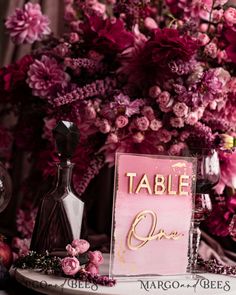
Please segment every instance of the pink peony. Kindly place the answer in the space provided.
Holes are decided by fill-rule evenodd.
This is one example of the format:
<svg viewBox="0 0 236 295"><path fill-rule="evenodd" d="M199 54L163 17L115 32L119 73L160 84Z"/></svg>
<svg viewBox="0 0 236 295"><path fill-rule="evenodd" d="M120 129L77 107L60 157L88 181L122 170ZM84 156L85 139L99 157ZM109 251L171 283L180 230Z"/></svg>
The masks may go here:
<svg viewBox="0 0 236 295"><path fill-rule="evenodd" d="M73 240L71 244L73 248L74 247L78 252L78 254L82 254L88 251L88 250L90 246L89 242L85 240L81 239L77 239Z"/></svg>
<svg viewBox="0 0 236 295"><path fill-rule="evenodd" d="M45 35L50 35L51 31L49 27L49 20L47 16L42 15L41 9L39 4L28 3L24 5L23 9L17 8L13 14L6 19L5 25L8 30L13 41L17 44L28 43L32 43L36 41L40 41Z"/></svg>
<svg viewBox="0 0 236 295"><path fill-rule="evenodd" d="M45 56L42 56L41 60L35 60L33 64L30 65L28 73L28 77L27 82L29 85L29 87L33 89L33 94L36 96L42 97L44 98L50 95L53 86L60 85L66 85L69 78L67 74L64 72L62 68L57 62L54 58L50 58L44 55Z"/></svg>
<svg viewBox="0 0 236 295"><path fill-rule="evenodd" d="M179 102L175 104L173 108L173 111L177 117L183 117L187 115L188 111L188 106L184 103Z"/></svg>
<svg viewBox="0 0 236 295"><path fill-rule="evenodd" d="M98 266L92 263L88 263L90 264L86 265L85 270L94 275L97 275L99 273Z"/></svg>
<svg viewBox="0 0 236 295"><path fill-rule="evenodd" d="M79 254L76 248L72 247L69 243L66 247L66 252L67 250L68 255L73 256L75 256Z"/></svg>
<svg viewBox="0 0 236 295"><path fill-rule="evenodd" d="M229 7L224 13L224 17L226 24L230 27L232 27L236 25L236 9L232 7Z"/></svg>
<svg viewBox="0 0 236 295"><path fill-rule="evenodd" d="M89 251L88 254L88 258L90 262L91 263L97 266L102 264L104 261L102 254L100 251Z"/></svg>
<svg viewBox="0 0 236 295"><path fill-rule="evenodd" d="M121 115L117 117L115 123L115 124L117 128L121 128L125 127L128 123L129 122L127 117L122 115Z"/></svg>
<svg viewBox="0 0 236 295"><path fill-rule="evenodd" d="M78 259L74 257L67 257L61 260L61 262L62 271L63 271L65 275L69 275L72 276L76 274L80 269L80 264Z"/></svg>
<svg viewBox="0 0 236 295"><path fill-rule="evenodd" d="M137 118L135 122L137 127L140 131L146 131L148 129L149 125L149 120L144 116L142 117Z"/></svg>

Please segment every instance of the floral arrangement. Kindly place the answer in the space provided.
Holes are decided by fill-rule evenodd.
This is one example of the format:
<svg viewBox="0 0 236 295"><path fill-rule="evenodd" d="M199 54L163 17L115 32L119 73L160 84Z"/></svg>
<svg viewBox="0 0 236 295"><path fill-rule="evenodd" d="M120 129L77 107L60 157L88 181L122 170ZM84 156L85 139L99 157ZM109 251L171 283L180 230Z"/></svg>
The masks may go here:
<svg viewBox="0 0 236 295"><path fill-rule="evenodd" d="M99 267L104 261L101 251L88 251L90 246L86 240L79 239L81 240L76 239L66 246L67 255L64 259L56 256L52 256L47 253L43 254L39 254L35 252L30 252L26 255L21 257L16 261L15 266L24 269L36 269L41 271L47 274L51 274L60 275L65 277L79 279L84 281L88 281L94 284L98 284L111 287L115 285L116 281L106 276L99 275Z"/></svg>
<svg viewBox="0 0 236 295"><path fill-rule="evenodd" d="M33 179L44 178L54 174L54 169L51 164L56 158L54 151L51 130L58 120L69 120L77 124L81 135L80 144L74 156L75 170L73 182L78 194L82 195L90 182L99 172L105 164L113 166L115 152L125 152L179 155L186 149L220 148L224 142L233 148L236 129L236 58L235 51L236 29L236 9L228 5L226 0L159 0L141 0L137 1L109 0L101 2L94 0L65 0L65 12L64 16L67 30L60 38L54 37L50 29L49 19L43 15L38 4L27 3L22 9L17 9L4 23L14 43L34 43L34 48L31 53L15 63L0 69L0 110L2 118L13 112L18 118L14 126L10 128L4 124L0 128L1 140L0 147L0 157L10 166L13 159L13 153L9 153L9 146L28 152L33 167L28 184L36 183ZM219 150L222 170L220 182L216 189L216 194L223 194L220 201L216 201L216 210L222 210L223 214L213 214L209 222L209 226L216 235L229 235L229 226L236 209L228 206L228 196L225 191L236 186L235 180L236 172L234 151ZM223 224L226 231L218 230ZM236 200L232 192L230 199Z"/></svg>

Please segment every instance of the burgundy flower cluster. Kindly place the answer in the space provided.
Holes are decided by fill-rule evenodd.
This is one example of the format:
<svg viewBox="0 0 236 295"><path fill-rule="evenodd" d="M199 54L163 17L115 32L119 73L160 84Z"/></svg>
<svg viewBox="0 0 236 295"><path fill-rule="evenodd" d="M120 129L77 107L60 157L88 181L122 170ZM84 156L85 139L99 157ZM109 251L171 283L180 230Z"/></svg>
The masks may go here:
<svg viewBox="0 0 236 295"><path fill-rule="evenodd" d="M7 18L6 26L13 40L18 43L38 41L36 49L32 53L16 63L0 70L0 97L1 110L8 108L20 117L12 129L12 138L17 147L31 153L36 171L43 176L53 173L51 166L43 164L55 158L51 133L52 128L58 120L69 120L77 124L81 134L81 142L74 159L76 176L74 182L79 194L85 190L89 182L99 171L105 163L114 164L114 156L116 152L126 152L181 155L185 149L198 148L218 148L221 134L236 135L236 83L235 68L236 8L225 6L226 0L177 1L173 0L159 1L138 1L108 0L102 3L97 0L65 0L65 20L68 26L67 32L58 39L49 35L49 20L42 14L39 5L29 3ZM225 186L236 186L232 181L236 174L236 170L232 161L222 161L222 177L218 187L221 193Z"/></svg>

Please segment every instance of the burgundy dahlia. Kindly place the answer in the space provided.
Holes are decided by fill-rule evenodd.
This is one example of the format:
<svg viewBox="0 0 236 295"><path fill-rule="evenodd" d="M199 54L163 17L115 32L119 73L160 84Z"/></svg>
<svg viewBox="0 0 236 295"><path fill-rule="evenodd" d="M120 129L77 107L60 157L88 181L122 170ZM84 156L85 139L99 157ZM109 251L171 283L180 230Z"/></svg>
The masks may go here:
<svg viewBox="0 0 236 295"><path fill-rule="evenodd" d="M101 53L106 54L112 54L120 52L133 45L134 41L134 36L129 32L125 30L124 24L122 20L114 18L104 20L98 16L94 15L87 18L87 21L83 24L81 24L81 28L84 33L84 37L88 43L92 43L93 48Z"/></svg>
<svg viewBox="0 0 236 295"><path fill-rule="evenodd" d="M196 51L198 47L197 42L187 35L180 36L178 31L174 29L165 28L163 29L156 29L152 38L147 43L144 48L143 53L143 58L147 57L149 62L159 65L167 65L170 61L177 60L189 61Z"/></svg>
<svg viewBox="0 0 236 295"><path fill-rule="evenodd" d="M14 13L7 18L5 25L9 32L11 37L15 43L20 44L25 42L30 43L41 40L45 35L50 35L51 31L49 27L49 20L47 16L42 15L41 9L39 4L28 3L24 5L23 9L17 8Z"/></svg>
<svg viewBox="0 0 236 295"><path fill-rule="evenodd" d="M69 77L63 70L62 68L54 58L44 55L40 60L36 60L31 65L28 72L28 77L27 82L29 85L29 87L33 89L33 94L36 96L42 97L44 98L51 95L53 92L53 87L55 87L59 84L60 85L66 85Z"/></svg>

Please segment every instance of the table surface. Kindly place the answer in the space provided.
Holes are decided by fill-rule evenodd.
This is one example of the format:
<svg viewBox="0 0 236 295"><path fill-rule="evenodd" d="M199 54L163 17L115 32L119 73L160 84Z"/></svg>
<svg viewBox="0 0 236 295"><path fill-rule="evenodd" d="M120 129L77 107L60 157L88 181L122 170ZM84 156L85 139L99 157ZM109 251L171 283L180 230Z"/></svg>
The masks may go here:
<svg viewBox="0 0 236 295"><path fill-rule="evenodd" d="M236 278L228 276L203 273L194 278L190 275L176 276L159 276L148 278L137 279L130 281L119 279L114 287L97 286L90 283L83 282L73 279L67 279L60 277L46 275L36 271L16 269L15 272L15 277L17 281L26 287L44 294L68 294L86 295L91 294L114 295L122 295L133 294L138 295L145 294L160 295L165 294L184 295L197 294L202 295L207 294L211 295L224 294L236 294ZM105 256L105 262L100 270L101 274L105 274L107 271L109 260L108 256Z"/></svg>

